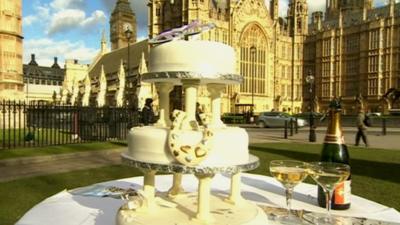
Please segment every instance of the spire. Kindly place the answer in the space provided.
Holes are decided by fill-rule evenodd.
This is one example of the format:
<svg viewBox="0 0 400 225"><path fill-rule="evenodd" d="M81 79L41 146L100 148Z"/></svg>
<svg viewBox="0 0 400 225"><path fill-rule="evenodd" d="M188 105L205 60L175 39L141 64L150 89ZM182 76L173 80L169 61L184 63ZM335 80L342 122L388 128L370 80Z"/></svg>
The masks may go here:
<svg viewBox="0 0 400 225"><path fill-rule="evenodd" d="M270 2L270 6L271 18L274 20L278 20L279 16L279 0L271 0Z"/></svg>
<svg viewBox="0 0 400 225"><path fill-rule="evenodd" d="M120 67L118 73L118 78L121 80L122 77L125 77L125 72L123 60L121 60Z"/></svg>
<svg viewBox="0 0 400 225"><path fill-rule="evenodd" d="M31 60L28 65L37 66L38 66L38 64L35 59L35 54L31 54Z"/></svg>
<svg viewBox="0 0 400 225"><path fill-rule="evenodd" d="M138 72L140 75L148 72L148 69L146 63L144 52L142 52L141 59L139 63L139 64Z"/></svg>
<svg viewBox="0 0 400 225"><path fill-rule="evenodd" d="M58 64L58 58L56 57L54 57L54 62L52 66L50 67L56 69L61 69L61 68Z"/></svg>
<svg viewBox="0 0 400 225"><path fill-rule="evenodd" d="M108 52L107 45L107 41L105 33L105 29L103 28L102 34L101 45L101 54L103 55Z"/></svg>

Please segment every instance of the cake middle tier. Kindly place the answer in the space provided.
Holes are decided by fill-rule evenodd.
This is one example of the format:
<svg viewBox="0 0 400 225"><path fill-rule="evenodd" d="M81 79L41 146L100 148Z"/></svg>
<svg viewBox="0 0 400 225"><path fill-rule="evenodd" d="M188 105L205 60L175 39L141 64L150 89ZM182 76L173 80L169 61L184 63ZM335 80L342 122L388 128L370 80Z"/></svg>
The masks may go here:
<svg viewBox="0 0 400 225"><path fill-rule="evenodd" d="M247 163L249 159L249 150L248 152L249 137L247 133L243 128L233 127L224 127L224 128L213 129L213 134L211 147L205 159L201 162L199 166L216 166L239 165ZM171 129L149 126L131 128L128 137L128 154L138 161L159 163L161 164L178 163L170 152L168 144L168 136ZM180 137L185 145L189 145L194 146L202 140L203 136L203 131L197 131L185 130Z"/></svg>

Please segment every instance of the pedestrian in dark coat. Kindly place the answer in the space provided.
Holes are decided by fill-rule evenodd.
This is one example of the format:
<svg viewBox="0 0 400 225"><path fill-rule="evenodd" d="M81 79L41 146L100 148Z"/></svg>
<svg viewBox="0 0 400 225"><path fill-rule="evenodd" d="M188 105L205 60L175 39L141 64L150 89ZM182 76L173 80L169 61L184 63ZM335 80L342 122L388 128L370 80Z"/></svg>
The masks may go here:
<svg viewBox="0 0 400 225"><path fill-rule="evenodd" d="M366 146L367 148L369 145L367 137L367 127L364 121L365 121L366 115L364 109L360 106L358 110L358 113L356 122L358 131L357 132L356 136L355 145L358 146L359 144L360 138L362 139Z"/></svg>
<svg viewBox="0 0 400 225"><path fill-rule="evenodd" d="M153 101L151 98L147 98L145 101L145 104L142 110L141 115L141 120L143 124L143 125L147 126L151 124L155 123L155 115L152 106Z"/></svg>

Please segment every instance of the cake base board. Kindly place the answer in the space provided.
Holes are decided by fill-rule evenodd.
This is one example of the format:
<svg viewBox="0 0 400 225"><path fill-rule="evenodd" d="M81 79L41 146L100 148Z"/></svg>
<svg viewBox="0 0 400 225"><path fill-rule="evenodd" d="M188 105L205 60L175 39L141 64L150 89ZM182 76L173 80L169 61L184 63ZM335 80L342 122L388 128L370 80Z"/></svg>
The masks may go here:
<svg viewBox="0 0 400 225"><path fill-rule="evenodd" d="M204 224L217 225L251 225L268 224L268 220L267 216L262 209L258 207L254 204L245 200L242 201L238 204L234 205L226 201L225 202L226 196L215 194L211 195L210 206L211 221L207 222L202 221L196 218L197 204L197 193L186 193L172 199L163 194L159 197L165 200L176 204L176 207L170 207L158 205L156 209L150 212L140 212L132 210L119 209L117 216L117 225L155 224L160 225L199 225Z"/></svg>

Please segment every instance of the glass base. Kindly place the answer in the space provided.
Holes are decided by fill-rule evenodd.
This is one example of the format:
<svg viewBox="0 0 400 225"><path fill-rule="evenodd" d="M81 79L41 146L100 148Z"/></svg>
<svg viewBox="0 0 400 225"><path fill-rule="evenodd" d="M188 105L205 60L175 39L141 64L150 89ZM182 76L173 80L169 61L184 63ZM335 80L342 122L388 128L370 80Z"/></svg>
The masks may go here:
<svg viewBox="0 0 400 225"><path fill-rule="evenodd" d="M312 224L319 225L337 225L352 224L351 220L352 219L343 217L335 216L331 216L320 214L312 213L308 213L304 215L303 216L304 220L305 220Z"/></svg>
<svg viewBox="0 0 400 225"><path fill-rule="evenodd" d="M273 219L273 221L276 221L280 223L280 224L291 225L307 225L311 224L307 222L302 219L301 218L294 215L287 215L283 216L278 216Z"/></svg>

